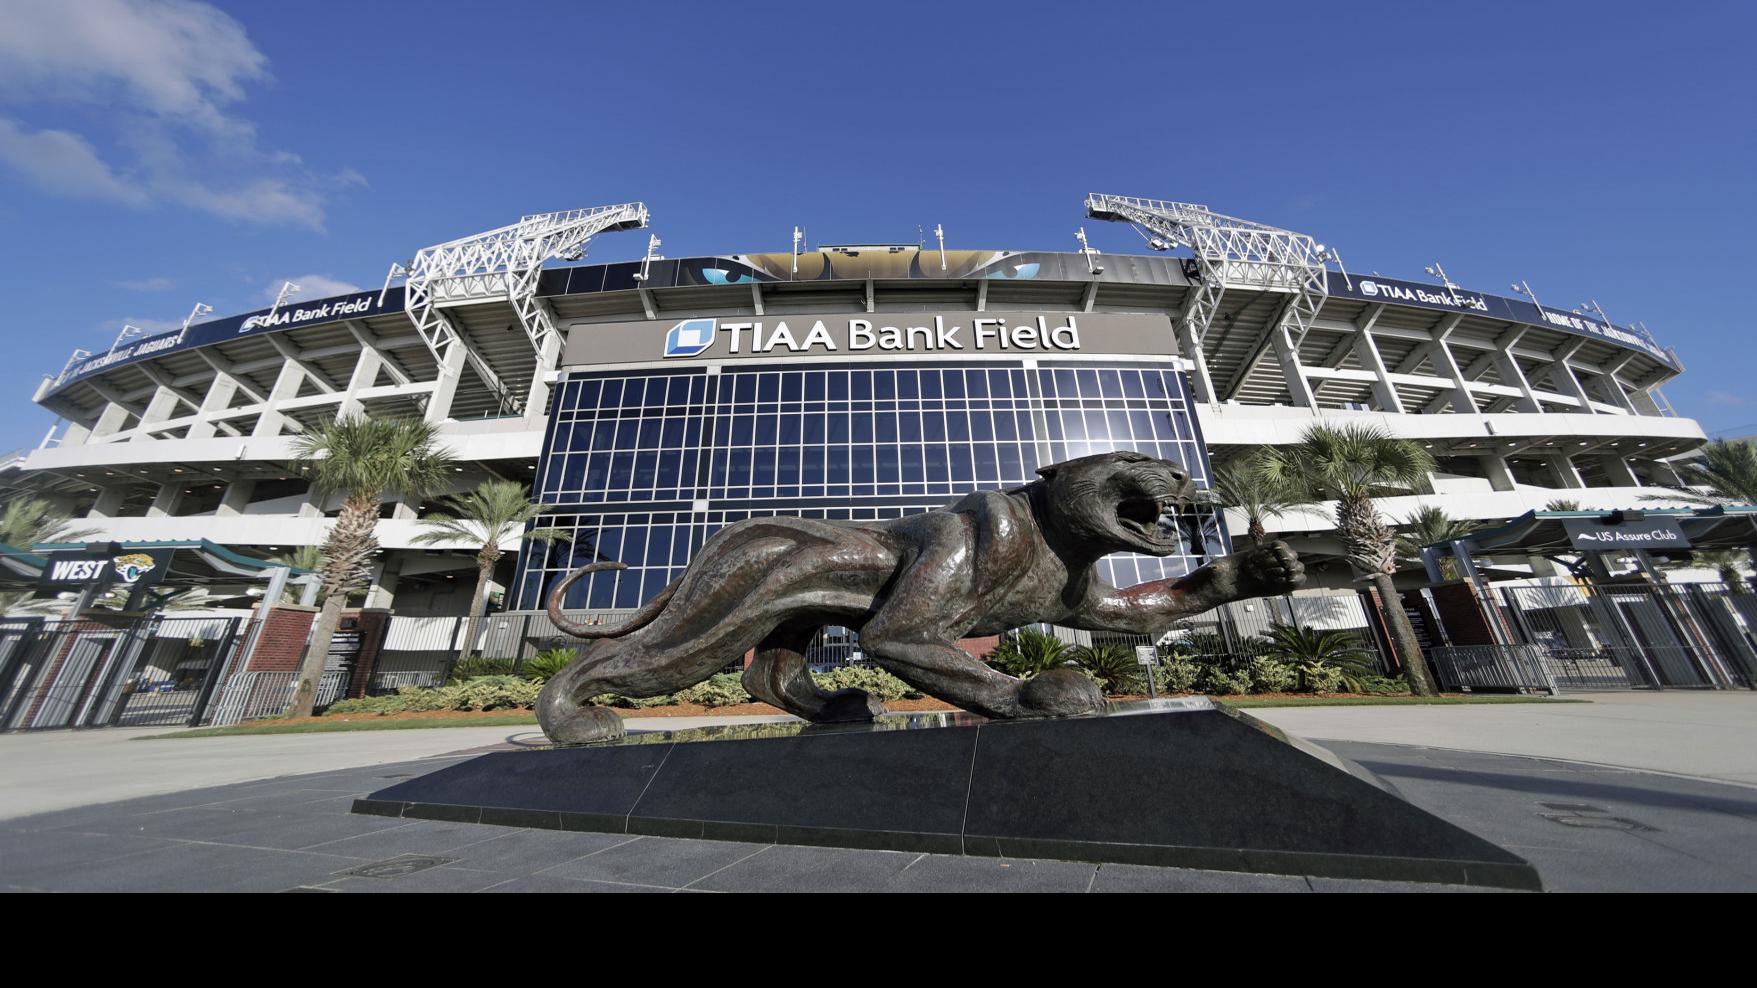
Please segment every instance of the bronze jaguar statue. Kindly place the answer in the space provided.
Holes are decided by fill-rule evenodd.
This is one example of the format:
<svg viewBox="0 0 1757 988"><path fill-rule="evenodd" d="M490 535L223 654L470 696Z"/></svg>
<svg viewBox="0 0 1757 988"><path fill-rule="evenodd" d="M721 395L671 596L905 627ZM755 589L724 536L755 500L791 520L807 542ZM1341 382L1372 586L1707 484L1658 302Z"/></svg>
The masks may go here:
<svg viewBox="0 0 1757 988"><path fill-rule="evenodd" d="M1117 589L1098 580L1094 563L1107 554L1126 550L1164 557L1179 545L1159 519L1188 505L1195 489L1182 465L1133 452L1111 452L1044 467L1039 479L1017 489L971 493L946 508L881 522L834 522L785 517L747 520L725 528L706 543L683 575L619 626L606 629L578 624L561 611L565 591L583 575L623 564L598 562L573 571L554 588L547 601L548 615L568 634L596 640L544 687L537 705L542 730L555 742L592 742L623 736L622 720L612 711L586 702L601 693L650 698L699 683L754 649L742 683L754 697L811 721L864 720L885 712L881 704L861 690L823 691L811 679L803 652L820 628L836 624L858 630L862 649L873 661L922 692L993 718L1063 716L1099 710L1105 701L1097 687L1076 669L1056 669L1019 681L964 652L957 641L1042 622L1080 629L1160 636L1176 621L1233 600L1287 592L1303 582L1303 569L1292 549L1280 541L1218 560L1186 576Z"/></svg>

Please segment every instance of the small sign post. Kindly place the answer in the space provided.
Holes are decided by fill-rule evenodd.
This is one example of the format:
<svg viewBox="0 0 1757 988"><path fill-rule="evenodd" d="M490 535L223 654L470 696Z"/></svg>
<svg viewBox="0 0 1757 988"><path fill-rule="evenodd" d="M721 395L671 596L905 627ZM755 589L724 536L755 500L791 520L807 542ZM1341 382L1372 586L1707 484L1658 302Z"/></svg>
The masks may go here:
<svg viewBox="0 0 1757 988"><path fill-rule="evenodd" d="M1157 699L1157 691L1154 670L1158 656L1156 647L1151 645L1135 646L1135 654L1137 663L1145 668L1149 687L1150 698Z"/></svg>

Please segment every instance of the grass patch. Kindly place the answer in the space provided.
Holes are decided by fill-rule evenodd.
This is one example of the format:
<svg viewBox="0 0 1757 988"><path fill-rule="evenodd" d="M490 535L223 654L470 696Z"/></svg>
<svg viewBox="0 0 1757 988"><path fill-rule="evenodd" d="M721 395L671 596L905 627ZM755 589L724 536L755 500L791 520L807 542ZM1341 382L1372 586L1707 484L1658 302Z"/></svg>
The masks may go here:
<svg viewBox="0 0 1757 988"><path fill-rule="evenodd" d="M526 726L538 724L532 712L502 716L430 718L338 719L331 721L320 720L289 724L278 724L271 720L227 727L205 728L140 737L134 740L173 739L250 735L291 734L494 726Z"/></svg>
<svg viewBox="0 0 1757 988"><path fill-rule="evenodd" d="M1241 708L1332 706L1460 705L1514 704L1521 703L1581 703L1592 702L1587 700L1521 695L1481 695L1466 696L1417 697L1413 696L1349 697L1254 698L1246 697L1214 697L1215 702Z"/></svg>

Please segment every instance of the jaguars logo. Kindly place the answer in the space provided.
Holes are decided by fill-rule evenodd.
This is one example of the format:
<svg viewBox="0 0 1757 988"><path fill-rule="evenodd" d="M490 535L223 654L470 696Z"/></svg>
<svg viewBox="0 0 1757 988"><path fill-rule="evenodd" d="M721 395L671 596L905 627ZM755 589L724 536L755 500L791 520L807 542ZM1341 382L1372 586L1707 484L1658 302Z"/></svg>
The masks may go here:
<svg viewBox="0 0 1757 988"><path fill-rule="evenodd" d="M151 555L143 553L131 553L115 557L111 560L113 569L117 576L126 583L135 583L143 576L155 568L156 564Z"/></svg>

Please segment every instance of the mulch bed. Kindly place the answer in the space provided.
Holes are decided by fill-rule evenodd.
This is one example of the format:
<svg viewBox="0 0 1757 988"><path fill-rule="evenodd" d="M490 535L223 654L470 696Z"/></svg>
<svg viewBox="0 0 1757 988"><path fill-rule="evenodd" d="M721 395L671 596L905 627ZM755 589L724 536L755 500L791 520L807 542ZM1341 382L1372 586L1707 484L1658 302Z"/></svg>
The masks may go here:
<svg viewBox="0 0 1757 988"><path fill-rule="evenodd" d="M344 714L274 721L280 725L411 719L444 720L467 720L505 718L520 715L532 715L532 711L520 709L501 709L488 711L444 711L406 712L380 715L366 714ZM612 708L625 718L655 718L721 716L725 717L779 715L785 713L767 703L752 703L712 707L696 704L682 704L642 708ZM943 712L959 709L935 698L886 700L885 707L892 712ZM1255 700L1316 699L1311 693L1253 693L1239 696ZM1388 694L1333 693L1323 695L1324 699L1350 699L1384 697ZM1146 696L1119 695L1109 698L1114 701L1143 700ZM1193 694L1166 694L1166 696L1180 696ZM1444 694L1449 697L1463 694Z"/></svg>

